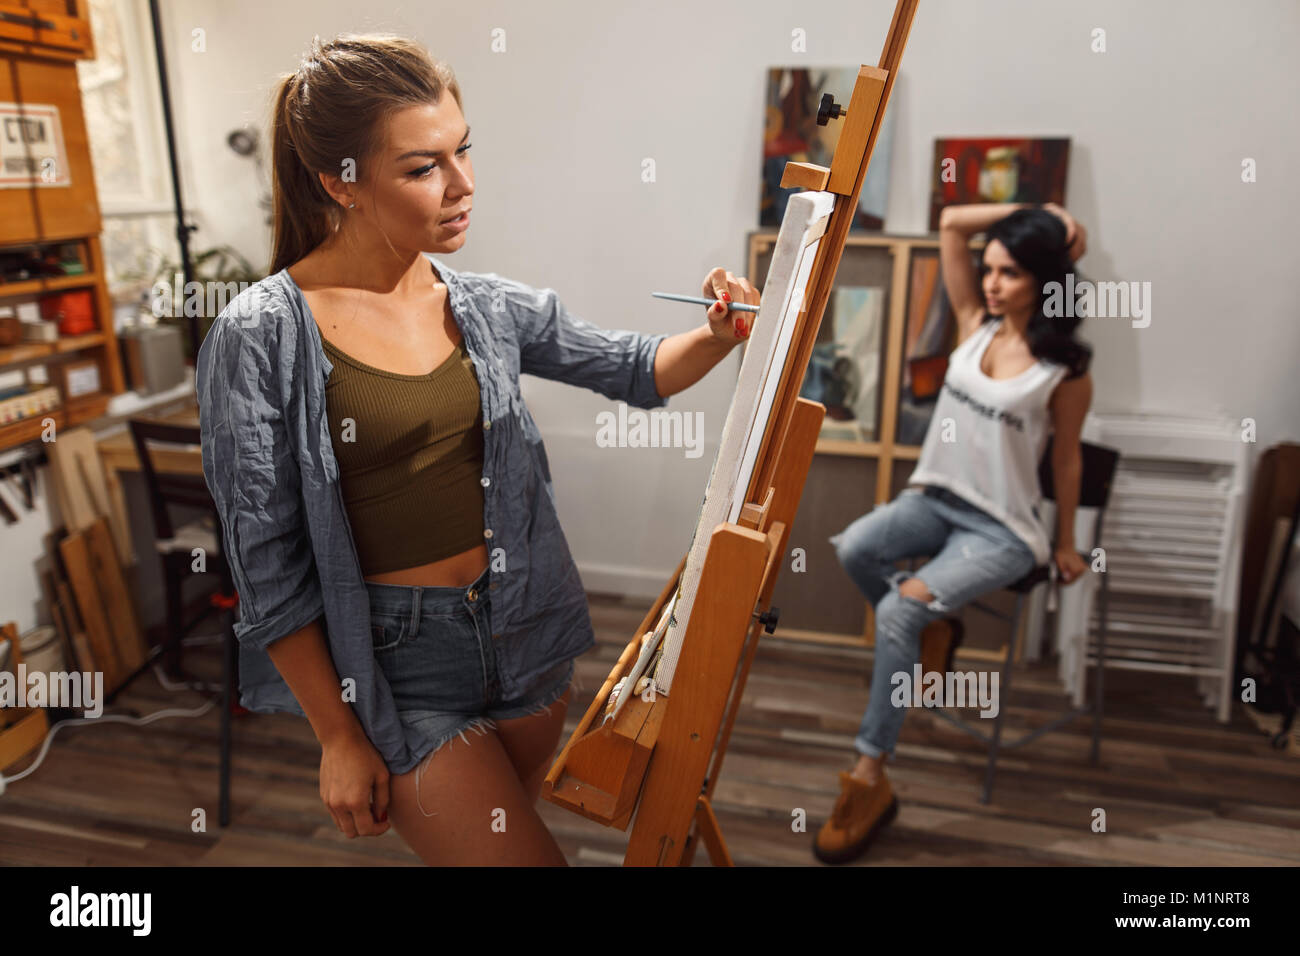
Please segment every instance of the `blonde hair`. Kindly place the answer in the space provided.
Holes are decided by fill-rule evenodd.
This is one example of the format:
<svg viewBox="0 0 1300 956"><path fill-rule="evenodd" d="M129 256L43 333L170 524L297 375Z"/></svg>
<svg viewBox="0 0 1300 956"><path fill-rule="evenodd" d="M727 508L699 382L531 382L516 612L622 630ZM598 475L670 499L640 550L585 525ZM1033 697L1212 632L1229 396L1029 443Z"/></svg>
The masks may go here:
<svg viewBox="0 0 1300 956"><path fill-rule="evenodd" d="M296 72L280 76L272 120L272 182L273 246L270 273L275 273L298 261L327 239L341 224L343 210L324 188L317 174L340 175L345 159L355 159L358 182L370 180L370 162L381 150L380 135L393 113L411 106L439 103L445 89L462 106L460 88L450 65L432 57L420 43L392 34L343 34L325 43L317 36Z"/></svg>

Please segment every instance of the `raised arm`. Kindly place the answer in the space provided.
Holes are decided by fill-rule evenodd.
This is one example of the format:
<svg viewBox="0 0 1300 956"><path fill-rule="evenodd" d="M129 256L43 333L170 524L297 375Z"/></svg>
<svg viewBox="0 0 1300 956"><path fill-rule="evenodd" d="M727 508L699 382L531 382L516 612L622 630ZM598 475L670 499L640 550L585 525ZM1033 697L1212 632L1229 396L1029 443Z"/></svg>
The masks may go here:
<svg viewBox="0 0 1300 956"><path fill-rule="evenodd" d="M991 203L987 204L965 204L945 207L940 214L939 242L940 264L946 291L957 321L959 344L978 327L985 311L985 301L979 276L972 262L969 246L969 237L984 230L1016 209L1025 208L1028 204Z"/></svg>
<svg viewBox="0 0 1300 956"><path fill-rule="evenodd" d="M941 212L939 245L941 268L947 293L958 322L958 343L962 341L978 327L985 311L985 301L980 278L971 262L969 239L973 235L984 231L1011 212L1035 205L1027 203L990 203L986 204L964 204L945 207ZM1062 207L1053 203L1045 203L1038 207L1058 217L1066 227L1066 243L1071 261L1077 261L1086 251L1087 234L1085 228Z"/></svg>

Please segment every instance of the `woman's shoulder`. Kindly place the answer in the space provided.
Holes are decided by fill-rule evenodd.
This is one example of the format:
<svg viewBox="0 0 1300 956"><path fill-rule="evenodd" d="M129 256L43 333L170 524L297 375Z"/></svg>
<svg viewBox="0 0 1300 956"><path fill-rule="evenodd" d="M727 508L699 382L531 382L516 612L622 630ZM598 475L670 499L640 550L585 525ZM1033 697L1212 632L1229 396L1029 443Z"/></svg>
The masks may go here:
<svg viewBox="0 0 1300 956"><path fill-rule="evenodd" d="M293 330L295 310L292 303L292 292L282 272L274 273L246 286L220 310L214 322L212 331L225 336L235 331L251 344L256 344L269 351L277 350L285 341L291 341L289 334Z"/></svg>
<svg viewBox="0 0 1300 956"><path fill-rule="evenodd" d="M196 364L196 377L201 382L209 378L227 380L241 367L246 378L253 367L261 370L255 377L265 385L273 381L283 390L285 381L293 378L302 361L299 310L294 307L291 288L287 287L282 273L275 273L244 287L221 308L200 346Z"/></svg>

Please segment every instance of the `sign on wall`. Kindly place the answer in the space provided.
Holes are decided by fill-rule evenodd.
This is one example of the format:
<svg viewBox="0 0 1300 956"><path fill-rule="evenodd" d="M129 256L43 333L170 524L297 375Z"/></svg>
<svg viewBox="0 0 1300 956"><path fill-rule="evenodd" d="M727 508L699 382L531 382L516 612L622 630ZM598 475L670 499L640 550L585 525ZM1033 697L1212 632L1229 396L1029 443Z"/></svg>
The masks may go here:
<svg viewBox="0 0 1300 956"><path fill-rule="evenodd" d="M72 185L58 107L51 104L0 102L0 188L67 187Z"/></svg>

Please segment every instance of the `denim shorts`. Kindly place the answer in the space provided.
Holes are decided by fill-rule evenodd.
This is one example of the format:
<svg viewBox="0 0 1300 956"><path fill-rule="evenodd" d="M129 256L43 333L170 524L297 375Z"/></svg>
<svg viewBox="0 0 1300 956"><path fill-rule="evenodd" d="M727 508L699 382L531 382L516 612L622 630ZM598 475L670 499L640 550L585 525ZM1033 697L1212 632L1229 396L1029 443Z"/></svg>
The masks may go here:
<svg viewBox="0 0 1300 956"><path fill-rule="evenodd" d="M489 592L490 571L486 568L476 581L465 587L397 585L366 582L371 610L372 641L375 657L391 688L402 726L415 729L423 741L417 752L417 761L431 755L457 735L468 744L464 731L471 728L483 735L495 722L548 712L550 706L564 694L574 679L575 659L562 660L540 675L522 695L509 701L501 698L502 675L491 626Z"/></svg>

